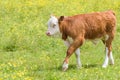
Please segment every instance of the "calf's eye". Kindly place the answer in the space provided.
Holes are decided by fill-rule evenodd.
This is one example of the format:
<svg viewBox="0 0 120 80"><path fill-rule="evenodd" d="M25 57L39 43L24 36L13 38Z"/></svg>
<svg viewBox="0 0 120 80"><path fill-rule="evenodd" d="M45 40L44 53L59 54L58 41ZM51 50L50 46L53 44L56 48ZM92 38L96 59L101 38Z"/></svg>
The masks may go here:
<svg viewBox="0 0 120 80"><path fill-rule="evenodd" d="M53 24L53 28L55 28L55 26L57 25Z"/></svg>

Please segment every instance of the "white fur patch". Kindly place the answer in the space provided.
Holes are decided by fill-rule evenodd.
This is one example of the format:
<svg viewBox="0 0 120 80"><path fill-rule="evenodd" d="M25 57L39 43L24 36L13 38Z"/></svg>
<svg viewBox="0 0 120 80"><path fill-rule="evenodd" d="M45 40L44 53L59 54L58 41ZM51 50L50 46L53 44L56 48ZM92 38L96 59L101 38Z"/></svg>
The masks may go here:
<svg viewBox="0 0 120 80"><path fill-rule="evenodd" d="M108 54L108 48L106 46L106 55L104 63L102 67L105 68L107 67L108 63L109 60L111 65L112 64L113 65L114 64L114 60L112 55L112 51L111 50L109 57Z"/></svg>
<svg viewBox="0 0 120 80"><path fill-rule="evenodd" d="M72 38L68 36L68 40L70 43L70 45L73 41L73 39Z"/></svg>
<svg viewBox="0 0 120 80"><path fill-rule="evenodd" d="M109 60L111 65L113 65L114 64L114 60L112 54L112 52L110 52Z"/></svg>
<svg viewBox="0 0 120 80"><path fill-rule="evenodd" d="M98 43L101 39L106 41L107 39L108 41L109 35L105 35L104 37L98 38L91 40L90 40L94 45L98 44ZM89 40L89 39L88 38L88 40Z"/></svg>
<svg viewBox="0 0 120 80"><path fill-rule="evenodd" d="M106 35L105 38L105 40L108 40L109 36L110 35Z"/></svg>
<svg viewBox="0 0 120 80"><path fill-rule="evenodd" d="M72 44L73 40L72 38L68 36L69 37L65 40L67 41L64 41L64 43L67 47L71 46L69 45Z"/></svg>
<svg viewBox="0 0 120 80"><path fill-rule="evenodd" d="M106 56L105 59L104 64L101 66L104 68L106 68L108 64L108 56Z"/></svg>
<svg viewBox="0 0 120 80"><path fill-rule="evenodd" d="M80 49L79 48L75 51L76 57L77 67L80 68L81 68L82 64L81 66L80 55Z"/></svg>
<svg viewBox="0 0 120 80"><path fill-rule="evenodd" d="M65 40L67 41L64 41L64 43L68 48L70 45L69 41Z"/></svg>
<svg viewBox="0 0 120 80"><path fill-rule="evenodd" d="M106 46L106 54L104 64L101 66L104 68L106 68L108 64L109 57L108 56L108 48Z"/></svg>

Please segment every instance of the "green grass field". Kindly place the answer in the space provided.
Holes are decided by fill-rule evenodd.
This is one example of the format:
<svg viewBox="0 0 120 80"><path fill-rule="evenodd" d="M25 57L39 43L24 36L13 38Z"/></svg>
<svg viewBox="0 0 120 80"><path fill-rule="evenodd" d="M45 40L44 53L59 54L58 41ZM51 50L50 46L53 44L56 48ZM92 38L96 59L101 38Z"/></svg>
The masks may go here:
<svg viewBox="0 0 120 80"><path fill-rule="evenodd" d="M0 80L120 80L120 0L0 0ZM86 42L81 48L81 61L83 65L82 69L77 69L76 64L76 60L74 55L71 56L69 64L69 68L66 72L62 72L62 65L64 58L66 54L66 49L67 49L64 45L62 40L61 39L57 39L51 38L46 36L47 24L47 22L51 14L58 16L64 15L68 16L77 14L94 12L99 11L105 11L107 10L112 10L116 13L117 21L117 29L115 38L113 42L113 55L115 60L115 64L114 66L110 66L110 64L105 70L101 67L104 60L105 55L104 52L104 45L100 41L98 45L94 45L90 42Z"/></svg>

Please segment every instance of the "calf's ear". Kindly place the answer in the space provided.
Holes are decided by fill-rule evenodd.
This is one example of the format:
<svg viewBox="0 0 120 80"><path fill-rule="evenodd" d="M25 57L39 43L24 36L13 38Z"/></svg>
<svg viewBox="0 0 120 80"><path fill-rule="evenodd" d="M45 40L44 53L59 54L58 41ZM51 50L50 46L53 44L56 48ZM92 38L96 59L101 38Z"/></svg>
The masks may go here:
<svg viewBox="0 0 120 80"><path fill-rule="evenodd" d="M51 18L55 15L51 14L50 17Z"/></svg>
<svg viewBox="0 0 120 80"><path fill-rule="evenodd" d="M63 21L64 17L65 16L59 16L61 17L57 20L60 22Z"/></svg>

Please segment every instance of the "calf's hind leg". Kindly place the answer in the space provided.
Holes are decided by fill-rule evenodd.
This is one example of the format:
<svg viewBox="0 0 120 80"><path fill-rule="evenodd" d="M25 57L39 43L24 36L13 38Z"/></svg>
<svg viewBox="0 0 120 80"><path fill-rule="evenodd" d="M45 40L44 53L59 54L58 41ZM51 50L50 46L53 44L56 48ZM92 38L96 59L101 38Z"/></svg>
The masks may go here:
<svg viewBox="0 0 120 80"><path fill-rule="evenodd" d="M82 66L80 59L80 49L78 48L75 52L77 65L78 68L81 68Z"/></svg>
<svg viewBox="0 0 120 80"><path fill-rule="evenodd" d="M109 40L106 40L105 44L106 48L106 53L105 60L102 66L104 68L106 68L108 64L109 60L110 62L110 64L114 64L114 60L112 54L112 44L113 36L111 36L107 39Z"/></svg>

